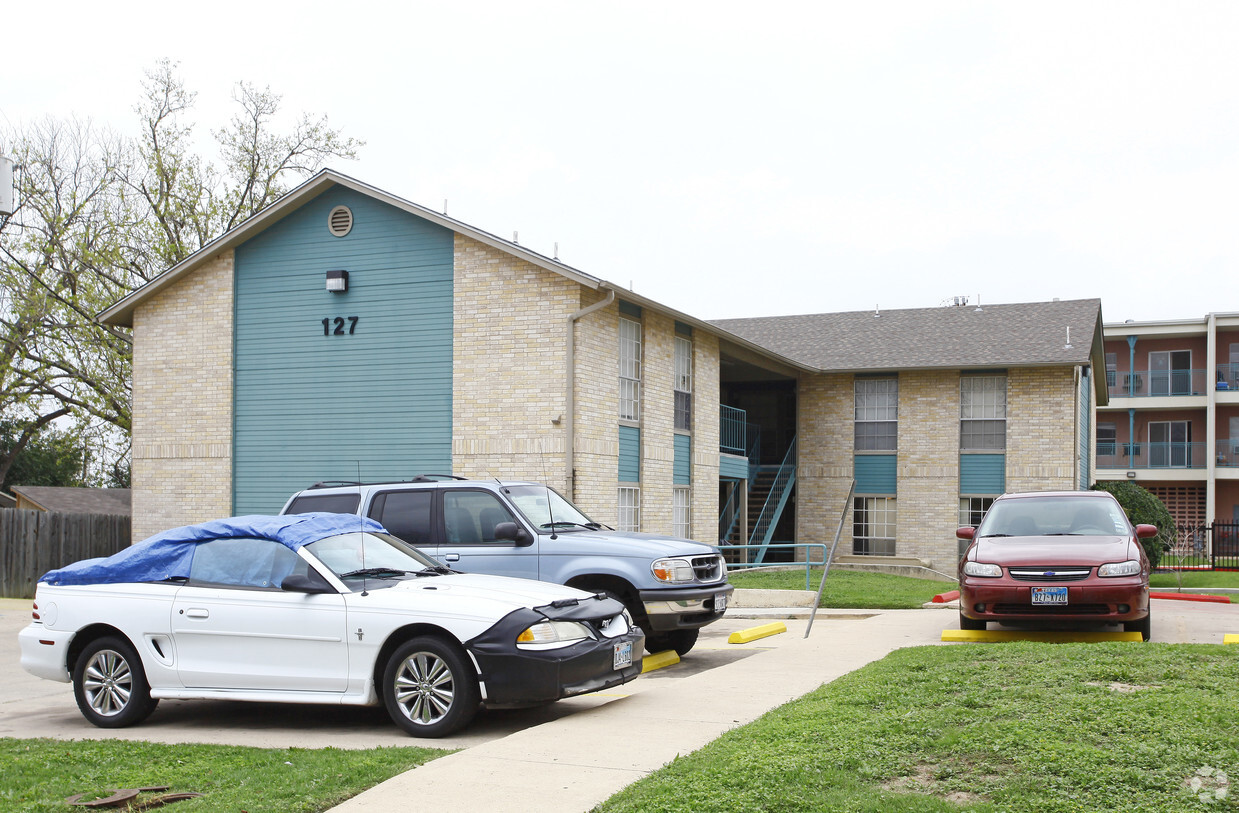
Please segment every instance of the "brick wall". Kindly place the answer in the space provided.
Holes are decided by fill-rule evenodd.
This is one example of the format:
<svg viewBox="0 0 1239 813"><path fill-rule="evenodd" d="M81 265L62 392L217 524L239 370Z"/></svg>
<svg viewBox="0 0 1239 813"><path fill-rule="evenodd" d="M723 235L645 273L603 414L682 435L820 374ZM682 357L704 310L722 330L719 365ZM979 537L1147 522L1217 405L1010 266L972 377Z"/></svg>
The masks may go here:
<svg viewBox="0 0 1239 813"><path fill-rule="evenodd" d="M133 537L136 541L168 528L231 515L233 255L229 250L140 304L134 312L132 487Z"/></svg>
<svg viewBox="0 0 1239 813"><path fill-rule="evenodd" d="M1077 419L1074 372L1072 368L1019 368L1008 371L1008 398L1006 488L1007 492L1062 490L1071 490L1076 487Z"/></svg>
<svg viewBox="0 0 1239 813"><path fill-rule="evenodd" d="M720 422L720 377L719 343L717 337L700 331L693 331L693 407L691 537L699 541L713 544L717 543L720 505L718 497Z"/></svg>
<svg viewBox="0 0 1239 813"><path fill-rule="evenodd" d="M796 513L797 541L832 545L853 475L854 396L852 375L802 375L798 387L798 403ZM849 511L838 548L840 554L851 554L851 515Z"/></svg>

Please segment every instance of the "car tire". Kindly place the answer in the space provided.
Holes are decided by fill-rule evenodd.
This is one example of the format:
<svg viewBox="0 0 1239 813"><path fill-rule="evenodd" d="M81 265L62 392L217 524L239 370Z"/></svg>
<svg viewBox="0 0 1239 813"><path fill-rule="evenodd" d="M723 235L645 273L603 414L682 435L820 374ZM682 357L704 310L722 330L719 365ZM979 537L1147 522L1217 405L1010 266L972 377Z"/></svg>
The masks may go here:
<svg viewBox="0 0 1239 813"><path fill-rule="evenodd" d="M959 618L959 626L961 630L976 631L983 631L987 629L987 622L983 620L977 620L969 618L960 611Z"/></svg>
<svg viewBox="0 0 1239 813"><path fill-rule="evenodd" d="M148 717L159 702L150 696L150 688L140 658L128 641L120 637L106 636L90 642L77 657L72 674L75 699L82 714L93 725L103 728L119 728L135 724Z"/></svg>
<svg viewBox="0 0 1239 813"><path fill-rule="evenodd" d="M423 636L411 639L398 647L388 661L383 673L381 693L385 707L394 722L412 736L427 738L443 737L464 728L477 713L480 701L477 677L464 653L456 646L437 637Z"/></svg>
<svg viewBox="0 0 1239 813"><path fill-rule="evenodd" d="M699 629L682 629L668 632L656 633L647 633L645 647L650 654L669 650L673 650L680 656L687 654L694 646L698 638Z"/></svg>
<svg viewBox="0 0 1239 813"><path fill-rule="evenodd" d="M1124 622L1123 627L1125 632L1140 632L1143 641L1148 642L1151 638L1151 612L1141 620L1132 622Z"/></svg>

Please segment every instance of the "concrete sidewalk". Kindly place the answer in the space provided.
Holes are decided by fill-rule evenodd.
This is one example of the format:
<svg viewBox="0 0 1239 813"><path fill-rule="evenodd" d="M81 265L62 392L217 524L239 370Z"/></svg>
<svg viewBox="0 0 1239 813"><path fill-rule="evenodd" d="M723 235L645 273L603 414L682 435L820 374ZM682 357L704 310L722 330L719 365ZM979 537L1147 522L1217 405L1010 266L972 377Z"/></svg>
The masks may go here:
<svg viewBox="0 0 1239 813"><path fill-rule="evenodd" d="M803 638L806 622L803 611L771 609L740 612L752 616L754 625L782 616L788 632L741 646L763 648L754 654L719 667L617 698L609 702L433 761L368 790L331 810L335 813L352 813L405 810L415 801L415 808L440 812L488 810L582 813L677 757L699 749L728 730L750 722L770 710L901 647L940 643L942 628L955 625L955 613L936 609L847 613L819 612L808 639Z"/></svg>

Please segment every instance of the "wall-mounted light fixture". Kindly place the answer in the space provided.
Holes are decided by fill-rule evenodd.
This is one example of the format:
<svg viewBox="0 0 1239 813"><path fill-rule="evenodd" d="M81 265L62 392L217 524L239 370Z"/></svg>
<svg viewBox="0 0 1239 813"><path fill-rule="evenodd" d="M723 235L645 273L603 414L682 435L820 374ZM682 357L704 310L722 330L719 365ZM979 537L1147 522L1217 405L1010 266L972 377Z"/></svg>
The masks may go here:
<svg viewBox="0 0 1239 813"><path fill-rule="evenodd" d="M330 270L326 272L326 290L330 292L337 293L347 292L348 287L348 279L349 275L346 270Z"/></svg>
<svg viewBox="0 0 1239 813"><path fill-rule="evenodd" d="M1137 473L1134 471L1128 471L1127 470L1126 475L1128 479L1134 479L1137 477Z"/></svg>

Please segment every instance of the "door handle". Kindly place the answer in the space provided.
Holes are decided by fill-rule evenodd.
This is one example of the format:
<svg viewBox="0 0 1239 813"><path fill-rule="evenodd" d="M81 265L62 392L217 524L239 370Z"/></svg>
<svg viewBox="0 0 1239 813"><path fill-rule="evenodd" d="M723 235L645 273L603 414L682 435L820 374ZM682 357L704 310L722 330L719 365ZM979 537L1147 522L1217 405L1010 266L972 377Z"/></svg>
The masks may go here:
<svg viewBox="0 0 1239 813"><path fill-rule="evenodd" d="M193 618L205 618L209 617L209 611L204 608L191 608L182 611L186 616Z"/></svg>
<svg viewBox="0 0 1239 813"><path fill-rule="evenodd" d="M448 553L444 555L444 561L449 562L455 562L459 561L460 557L459 553Z"/></svg>

